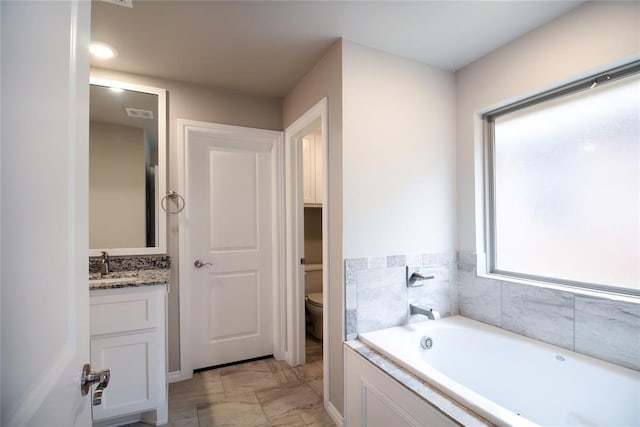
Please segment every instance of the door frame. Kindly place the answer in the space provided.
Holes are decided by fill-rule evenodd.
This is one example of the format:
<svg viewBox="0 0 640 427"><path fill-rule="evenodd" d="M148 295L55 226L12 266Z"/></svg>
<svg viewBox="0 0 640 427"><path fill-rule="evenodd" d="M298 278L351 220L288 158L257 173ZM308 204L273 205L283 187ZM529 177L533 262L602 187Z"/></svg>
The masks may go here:
<svg viewBox="0 0 640 427"><path fill-rule="evenodd" d="M330 192L328 182L329 172L328 103L326 96L308 110L285 130L285 174L286 270L285 278L286 314L286 345L285 358L290 365L297 366L305 358L305 311L303 270L299 268L303 252L303 202L302 161L302 137L319 123L322 130L322 144L323 166L322 174L323 188L322 213L323 269L322 279L323 301L323 382L325 407L328 403L329 389L329 343L328 304L330 300L328 281L329 273L329 208Z"/></svg>
<svg viewBox="0 0 640 427"><path fill-rule="evenodd" d="M234 136L259 133L263 136L269 134L273 137L271 156L272 162L272 176L273 182L271 195L273 236L272 252L273 256L272 265L273 299L272 303L273 311L273 340L274 358L283 359L282 351L284 339L282 334L285 317L283 313L281 301L282 286L280 286L282 274L284 270L284 257L282 252L284 245L284 220L282 216L284 198L282 192L284 175L282 166L283 150L283 132L183 119L177 119L178 141L177 166L178 174L178 192L183 195L187 206L189 202L189 196L186 192L187 170L187 157L186 153L190 133L205 132L211 134ZM179 254L178 259L179 279L180 357L180 376L174 380L179 381L189 379L193 377L193 365L191 355L190 326L190 291L191 271L187 251L186 227L189 221L187 208L179 214L178 228L179 232Z"/></svg>

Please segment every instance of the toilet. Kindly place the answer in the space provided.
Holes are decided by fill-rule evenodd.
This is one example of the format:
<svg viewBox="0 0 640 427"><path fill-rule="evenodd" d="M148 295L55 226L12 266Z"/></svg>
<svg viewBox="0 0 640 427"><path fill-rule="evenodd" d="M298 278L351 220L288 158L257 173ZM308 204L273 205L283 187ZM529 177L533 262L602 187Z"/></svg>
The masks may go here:
<svg viewBox="0 0 640 427"><path fill-rule="evenodd" d="M322 264L309 264L305 266L305 301L307 321L307 332L317 339L322 340L323 336L323 305L322 282Z"/></svg>

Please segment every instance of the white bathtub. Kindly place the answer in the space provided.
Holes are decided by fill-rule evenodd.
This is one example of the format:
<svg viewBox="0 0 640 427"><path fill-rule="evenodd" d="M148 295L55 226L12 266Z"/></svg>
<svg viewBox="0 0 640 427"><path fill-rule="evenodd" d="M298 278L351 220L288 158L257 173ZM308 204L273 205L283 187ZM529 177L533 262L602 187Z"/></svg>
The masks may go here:
<svg viewBox="0 0 640 427"><path fill-rule="evenodd" d="M485 418L498 425L591 426L640 426L640 372L605 362L459 316L359 334L359 339ZM422 336L431 336L433 343L432 349L426 350L419 345Z"/></svg>

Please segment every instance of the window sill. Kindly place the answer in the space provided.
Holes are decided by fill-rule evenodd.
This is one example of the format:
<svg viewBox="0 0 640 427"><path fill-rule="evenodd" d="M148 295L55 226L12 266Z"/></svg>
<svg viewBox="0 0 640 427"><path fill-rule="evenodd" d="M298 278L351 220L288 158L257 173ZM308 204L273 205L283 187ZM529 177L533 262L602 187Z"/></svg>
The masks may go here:
<svg viewBox="0 0 640 427"><path fill-rule="evenodd" d="M478 271L476 276L488 279L511 283L548 289L585 296L635 304L640 304L640 295L627 294L619 292L615 289L610 290L589 289L576 286L571 286L557 283L540 281L536 280L520 278L502 274L482 272Z"/></svg>

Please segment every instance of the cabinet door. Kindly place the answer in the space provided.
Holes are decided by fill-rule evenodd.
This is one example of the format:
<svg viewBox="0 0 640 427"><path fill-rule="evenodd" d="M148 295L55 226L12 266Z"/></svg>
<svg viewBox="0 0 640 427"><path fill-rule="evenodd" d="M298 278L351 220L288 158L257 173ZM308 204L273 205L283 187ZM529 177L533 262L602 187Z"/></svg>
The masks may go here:
<svg viewBox="0 0 640 427"><path fill-rule="evenodd" d="M157 390L165 384L160 384L156 374L158 370L158 359L154 353L158 346L158 335L156 331L127 335L91 338L91 366L96 371L108 367L111 371L111 378L108 386L103 393L102 404L98 406L93 406L93 419L96 420L154 409L157 404Z"/></svg>
<svg viewBox="0 0 640 427"><path fill-rule="evenodd" d="M303 186L304 204L312 204L316 203L316 195L315 178L316 174L315 167L315 147L313 134L304 137L302 142L303 154Z"/></svg>
<svg viewBox="0 0 640 427"><path fill-rule="evenodd" d="M346 378L345 387L346 405L345 412L346 420L345 425L351 426L374 427L419 427L423 426L438 427L454 427L458 425L437 410L428 403L420 399L412 392L402 386L391 377L349 348L345 346L345 368Z"/></svg>
<svg viewBox="0 0 640 427"><path fill-rule="evenodd" d="M323 153L322 136L319 132L314 135L314 160L315 166L314 165L315 172L314 176L315 186L315 203L319 205L323 204L323 183L324 185L323 174L324 170L323 163Z"/></svg>

